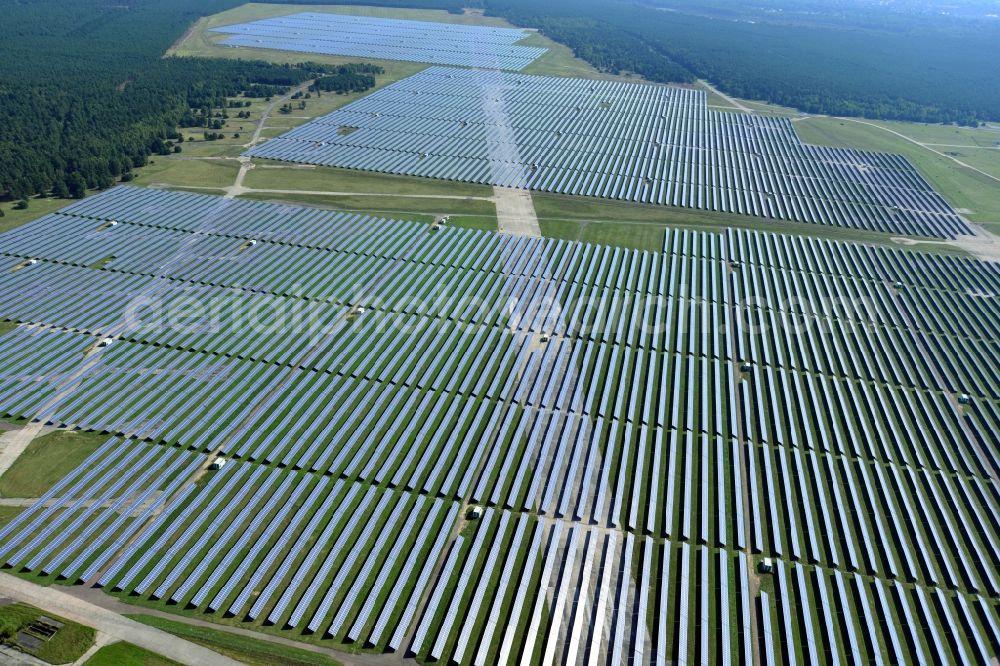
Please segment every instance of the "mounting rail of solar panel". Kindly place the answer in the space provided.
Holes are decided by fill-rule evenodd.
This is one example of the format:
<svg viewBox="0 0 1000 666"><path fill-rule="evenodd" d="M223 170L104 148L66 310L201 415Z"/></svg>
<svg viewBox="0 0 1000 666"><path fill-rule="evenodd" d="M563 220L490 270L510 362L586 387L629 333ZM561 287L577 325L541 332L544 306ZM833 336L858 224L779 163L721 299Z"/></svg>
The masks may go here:
<svg viewBox="0 0 1000 666"><path fill-rule="evenodd" d="M663 86L432 67L249 150L246 155L263 158L666 205L903 234L945 238L974 233L903 156L802 144L788 119L710 110L704 91Z"/></svg>
<svg viewBox="0 0 1000 666"><path fill-rule="evenodd" d="M546 53L546 48L516 45L532 33L521 29L476 26L310 12L303 13L214 28L214 32L232 34L222 44L227 46L261 48L320 54L337 55L460 66L489 68L519 71Z"/></svg>
<svg viewBox="0 0 1000 666"><path fill-rule="evenodd" d="M0 336L0 414L111 433L108 443L0 530L0 561L45 579L94 582L113 593L279 635L415 653L417 660L486 664L691 660L746 664L755 640L788 646L818 662L985 663L997 652L1000 554L996 525L1000 379L990 370L1000 336L1000 268L996 263L770 233L671 231L659 253L497 234L203 195L119 186L0 236L0 318L22 324ZM304 333L248 324L240 312L309 312L318 327ZM774 593L753 597L747 550L774 558ZM230 463L194 484L192 474L220 450ZM484 508L480 519L459 523L465 501ZM174 298L182 305L175 318L157 319Z"/></svg>

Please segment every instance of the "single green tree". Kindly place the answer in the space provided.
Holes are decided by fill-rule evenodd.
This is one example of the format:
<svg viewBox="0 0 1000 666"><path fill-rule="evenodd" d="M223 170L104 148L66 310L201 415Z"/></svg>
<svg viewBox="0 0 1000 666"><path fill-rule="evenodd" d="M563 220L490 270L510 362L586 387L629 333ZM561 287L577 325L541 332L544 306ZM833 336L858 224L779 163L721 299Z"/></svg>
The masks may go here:
<svg viewBox="0 0 1000 666"><path fill-rule="evenodd" d="M52 191L52 196L55 198L65 199L70 198L70 192L65 180L57 180L54 185Z"/></svg>
<svg viewBox="0 0 1000 666"><path fill-rule="evenodd" d="M77 172L73 172L68 177L66 183L71 197L78 199L83 198L86 194L87 184L82 175Z"/></svg>

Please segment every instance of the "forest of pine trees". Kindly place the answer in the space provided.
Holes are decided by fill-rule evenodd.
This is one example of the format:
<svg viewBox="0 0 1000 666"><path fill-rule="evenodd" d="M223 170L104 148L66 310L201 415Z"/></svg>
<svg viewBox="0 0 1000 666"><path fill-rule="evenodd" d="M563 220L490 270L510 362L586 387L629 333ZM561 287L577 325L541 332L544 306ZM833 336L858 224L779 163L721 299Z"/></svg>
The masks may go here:
<svg viewBox="0 0 1000 666"><path fill-rule="evenodd" d="M162 57L169 47L199 18L242 4L241 0L0 0L0 199L19 200L38 193L80 197L86 189L107 187L146 163L148 156L170 150L178 125L205 127L203 109L224 106L227 96L267 97L318 77L313 92L359 92L373 87L376 69L324 67L309 63L285 65L233 60ZM458 13L466 3L477 5L520 26L536 27L603 71L636 73L656 82L689 82L704 77L732 95L795 107L809 112L972 125L984 120L1000 120L1000 67L996 67L1000 28L970 32L958 27L873 31L727 21L673 12L622 0L366 0L365 4L443 9ZM298 4L338 4L338 0L298 0Z"/></svg>

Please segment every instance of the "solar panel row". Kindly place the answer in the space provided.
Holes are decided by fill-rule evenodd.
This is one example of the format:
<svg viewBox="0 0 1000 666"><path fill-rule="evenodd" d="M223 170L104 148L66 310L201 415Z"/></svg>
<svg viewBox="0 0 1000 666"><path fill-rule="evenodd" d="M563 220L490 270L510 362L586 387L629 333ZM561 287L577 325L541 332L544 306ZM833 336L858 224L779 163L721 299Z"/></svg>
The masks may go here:
<svg viewBox="0 0 1000 666"><path fill-rule="evenodd" d="M301 13L215 28L210 31L231 35L221 43L233 47L259 48L332 55L511 70L521 70L547 52L546 48L517 45L531 33L518 29L393 19L312 12Z"/></svg>
<svg viewBox="0 0 1000 666"><path fill-rule="evenodd" d="M947 238L972 232L903 156L802 144L788 119L711 110L702 91L661 86L432 67L251 149L246 155L263 158L667 205L853 228Z"/></svg>
<svg viewBox="0 0 1000 666"><path fill-rule="evenodd" d="M99 582L106 587L232 614L250 626L283 633L311 628L336 639L474 663L506 663L534 657L553 662L692 659L742 663L750 648L750 609L765 614L779 644L814 645L820 660L976 660L993 650L998 600L995 471L1000 413L983 372L968 407L959 411L942 369L958 363L941 349L988 355L995 341L1000 273L993 264L851 244L745 231L668 233L660 253L385 222L205 196L118 188L0 238L0 260L16 270L0 272L0 317L26 323L0 337L0 415L34 416L138 438L114 441L0 532L0 557L12 565ZM115 300L135 291L167 298L194 288L200 299L218 293L338 306L341 324L291 351L281 329L259 334L259 349L241 345L229 319L189 331L120 326L113 346L94 348L101 336L127 318ZM322 286L342 277L315 275L313 295L257 286L290 277L269 261L307 251L323 266L352 258L368 263L364 286L344 297ZM778 558L775 593L766 602L750 593L744 548ZM190 471L220 444L235 460L194 487ZM830 325L775 333L752 329L796 316ZM463 500L486 507L482 517L456 534ZM500 284L484 313L456 294L486 295L489 284ZM271 219L277 238L243 247L262 231L261 219ZM169 237L173 250L129 252ZM717 633L728 621L742 628L728 640ZM79 321L63 314L87 296ZM649 309L630 304L641 296L660 299ZM356 238L378 230L366 249ZM310 260L294 270L310 276Z"/></svg>

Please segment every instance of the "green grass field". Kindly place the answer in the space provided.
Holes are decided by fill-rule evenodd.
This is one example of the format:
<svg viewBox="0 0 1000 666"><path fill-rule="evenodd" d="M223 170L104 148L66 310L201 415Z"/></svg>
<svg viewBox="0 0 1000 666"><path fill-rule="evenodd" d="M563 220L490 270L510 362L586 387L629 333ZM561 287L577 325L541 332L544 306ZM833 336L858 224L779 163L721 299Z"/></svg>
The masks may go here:
<svg viewBox="0 0 1000 666"><path fill-rule="evenodd" d="M246 130L246 136L241 135L241 139L230 139L215 141L196 140L192 141L186 140L183 145L183 157L189 159L196 157L201 158L237 158L247 149L240 141L248 140L252 130ZM166 156L158 159L178 159L172 156Z"/></svg>
<svg viewBox="0 0 1000 666"><path fill-rule="evenodd" d="M180 663L126 642L117 642L101 648L85 662L85 666L180 666Z"/></svg>
<svg viewBox="0 0 1000 666"><path fill-rule="evenodd" d="M136 178L132 184L143 186L178 186L216 188L220 189L233 185L239 170L239 164L235 161L218 161L181 159L173 156L153 158L150 165L136 171Z"/></svg>
<svg viewBox="0 0 1000 666"><path fill-rule="evenodd" d="M84 654L94 642L95 631L91 628L67 620L25 604L17 603L0 607L0 626L10 626L15 632L23 630L43 615L64 624L53 637L36 650L32 651L23 646L17 646L23 651L52 664L61 664L72 663Z"/></svg>
<svg viewBox="0 0 1000 666"><path fill-rule="evenodd" d="M492 202L473 199L439 199L406 197L350 196L336 196L295 193L272 193L259 192L244 194L242 198L298 204L313 205L340 210L407 219L419 219L424 216L448 215L473 216L483 217L495 221L496 217L495 208Z"/></svg>
<svg viewBox="0 0 1000 666"><path fill-rule="evenodd" d="M965 145L986 148L996 148L1000 142L1000 128L983 127L975 128L936 124L926 124L907 122L873 121L902 133L920 143L927 143L939 148L955 145Z"/></svg>
<svg viewBox="0 0 1000 666"><path fill-rule="evenodd" d="M699 82L695 87L705 91L707 95L707 102L709 106L715 108L720 111L741 112L738 108L733 105L726 99L719 95L708 87Z"/></svg>
<svg viewBox="0 0 1000 666"><path fill-rule="evenodd" d="M0 209L5 214L0 219L0 233L8 231L67 205L70 201L48 198L34 198L29 200L28 210L14 210L14 202L0 202Z"/></svg>
<svg viewBox="0 0 1000 666"><path fill-rule="evenodd" d="M800 116L803 114L796 109L789 107L785 107L772 104L762 101L757 101L739 100L739 102L756 113L763 115L783 117L795 117Z"/></svg>
<svg viewBox="0 0 1000 666"><path fill-rule="evenodd" d="M248 172L243 185L249 188L276 189L289 189L310 191L363 192L409 195L421 195L491 197L493 192L490 186L408 176L400 176L347 169L325 167L305 168L288 163L265 160L254 160L255 167Z"/></svg>
<svg viewBox="0 0 1000 666"><path fill-rule="evenodd" d="M525 74L571 77L632 81L642 81L642 77L634 76L621 76L601 72L585 61L576 57L571 49L550 39L541 33L536 32L518 43L520 45L547 48L549 52L520 71Z"/></svg>
<svg viewBox="0 0 1000 666"><path fill-rule="evenodd" d="M664 228L672 227L716 231L733 227L780 233L788 233L840 240L880 244L899 247L888 234L788 221L781 221L731 214L672 207L637 204L602 199L540 193L532 193L535 208L544 235L559 238L619 245L641 249L659 250L662 246ZM938 243L920 244L922 250L953 254L965 254L960 249Z"/></svg>
<svg viewBox="0 0 1000 666"><path fill-rule="evenodd" d="M539 223L543 236L607 245L615 245L651 251L662 250L665 225L652 223L596 222L592 223L563 220L540 219Z"/></svg>
<svg viewBox="0 0 1000 666"><path fill-rule="evenodd" d="M11 521L24 510L24 507L12 507L0 506L0 528Z"/></svg>
<svg viewBox="0 0 1000 666"><path fill-rule="evenodd" d="M41 496L58 481L75 468L88 456L107 440L109 436L92 433L59 430L32 441L21 455L0 479L0 496L31 498Z"/></svg>
<svg viewBox="0 0 1000 666"><path fill-rule="evenodd" d="M450 226L480 230L497 231L498 227L496 216L492 208L484 208L481 214L468 213L466 208L454 213L447 209L456 208L455 204L435 207L432 202L439 200L398 198L394 199L399 204L399 208L418 208L423 210L412 210L402 211L397 208L376 208L386 200L375 197L344 197L297 194L251 193L242 195L240 198L299 205L312 206L377 217L401 219L429 224L433 222L442 215L448 215ZM204 190L191 189L187 191L205 194ZM490 206L489 202L476 202L471 203L484 203ZM181 187L173 189L182 190L188 189Z"/></svg>
<svg viewBox="0 0 1000 666"><path fill-rule="evenodd" d="M988 142L999 133L993 130L962 130L953 127L867 121L861 122L832 118L810 118L794 123L799 135L807 143L898 153L910 159L929 182L955 208L970 212L963 213L970 219L1000 234L1000 185L997 181L957 164L951 160L881 128L888 128L924 143L945 144L971 142L970 135L978 137L974 141ZM1000 151L980 150L974 166L990 173L1000 173ZM942 152L970 150L931 146Z"/></svg>
<svg viewBox="0 0 1000 666"><path fill-rule="evenodd" d="M966 164L997 178L1000 178L1000 151L993 148L945 146L936 149L949 156L953 157ZM1000 183L997 183L996 187L1000 188Z"/></svg>
<svg viewBox="0 0 1000 666"><path fill-rule="evenodd" d="M284 666L339 666L339 662L325 655L268 641L249 638L243 636L148 615L138 614L126 616L136 621L162 630L252 666L271 666L278 663Z"/></svg>

